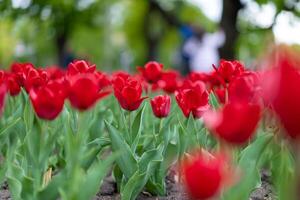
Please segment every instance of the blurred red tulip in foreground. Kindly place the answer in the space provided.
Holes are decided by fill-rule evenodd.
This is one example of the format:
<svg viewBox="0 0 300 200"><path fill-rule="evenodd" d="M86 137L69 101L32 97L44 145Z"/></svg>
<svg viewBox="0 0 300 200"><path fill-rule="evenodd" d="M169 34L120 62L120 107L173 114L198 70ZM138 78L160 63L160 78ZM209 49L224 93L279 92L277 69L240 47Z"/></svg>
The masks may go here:
<svg viewBox="0 0 300 200"><path fill-rule="evenodd" d="M234 101L224 105L222 109L218 111L209 111L204 114L204 121L207 127L220 138L231 144L242 144L248 141L256 130L258 123L260 119L260 114L261 110L259 105L250 104L244 101L240 102Z"/></svg>

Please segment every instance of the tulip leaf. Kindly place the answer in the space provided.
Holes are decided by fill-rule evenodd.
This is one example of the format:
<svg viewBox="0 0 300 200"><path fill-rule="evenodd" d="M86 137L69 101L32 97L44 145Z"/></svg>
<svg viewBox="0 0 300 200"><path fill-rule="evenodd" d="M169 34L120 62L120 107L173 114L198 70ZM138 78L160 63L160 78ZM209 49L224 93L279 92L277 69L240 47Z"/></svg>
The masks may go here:
<svg viewBox="0 0 300 200"><path fill-rule="evenodd" d="M23 119L25 123L26 131L27 132L29 132L32 128L34 120L34 114L32 110L32 108L28 99L28 97L26 97L25 107L24 108Z"/></svg>
<svg viewBox="0 0 300 200"><path fill-rule="evenodd" d="M278 195L278 199L297 199L292 194L296 194L293 187L290 186L296 184L295 176L296 178L295 167L295 161L291 153L288 149L287 147L282 145L280 149L280 152L273 157L271 161L272 182Z"/></svg>
<svg viewBox="0 0 300 200"><path fill-rule="evenodd" d="M155 168L153 166L163 160L162 153L163 149L163 145L159 145L156 149L153 149L145 152L140 159L138 163L138 169L132 176L124 186L121 191L121 194L122 200L134 200L142 190L146 184L150 176L153 172Z"/></svg>
<svg viewBox="0 0 300 200"><path fill-rule="evenodd" d="M132 151L135 152L137 146L140 138L142 127L143 129L143 114L146 106L143 106L139 111L135 117L135 118L132 124L131 133L130 132L131 136L133 142L131 146Z"/></svg>
<svg viewBox="0 0 300 200"><path fill-rule="evenodd" d="M55 200L58 198L59 194L59 190L64 184L67 177L66 178L66 174L64 171L54 176L50 182L46 187L39 191L37 195L37 199L50 200Z"/></svg>
<svg viewBox="0 0 300 200"><path fill-rule="evenodd" d="M108 130L111 141L111 145L113 152L119 152L119 150L121 154L116 160L116 161L121 170L124 174L127 179L128 179L134 174L137 169L137 162L132 151L128 145L120 132L114 127L106 122L105 123Z"/></svg>
<svg viewBox="0 0 300 200"><path fill-rule="evenodd" d="M214 109L218 109L220 106L220 104L217 98L214 93L214 92L211 91L209 97L209 103Z"/></svg>
<svg viewBox="0 0 300 200"><path fill-rule="evenodd" d="M7 122L9 123L5 125L0 131L0 136L5 135L3 134L7 133L7 131L13 127L19 122L20 122L21 118L18 118L13 120L9 122Z"/></svg>
<svg viewBox="0 0 300 200"><path fill-rule="evenodd" d="M96 194L99 189L103 179L105 177L113 162L117 157L118 156L117 154L113 154L106 159L102 161L99 161L93 165L91 167L87 172L85 180L81 182L81 188L86 188L80 192L77 198L83 200L88 199L92 199L92 197Z"/></svg>
<svg viewBox="0 0 300 200"><path fill-rule="evenodd" d="M245 148L242 152L238 163L243 172L243 174L239 182L232 188L224 194L223 199L226 200L233 200L248 199L252 191L260 182L260 166L258 166L263 153L264 153L273 136L272 134L261 134L256 140Z"/></svg>

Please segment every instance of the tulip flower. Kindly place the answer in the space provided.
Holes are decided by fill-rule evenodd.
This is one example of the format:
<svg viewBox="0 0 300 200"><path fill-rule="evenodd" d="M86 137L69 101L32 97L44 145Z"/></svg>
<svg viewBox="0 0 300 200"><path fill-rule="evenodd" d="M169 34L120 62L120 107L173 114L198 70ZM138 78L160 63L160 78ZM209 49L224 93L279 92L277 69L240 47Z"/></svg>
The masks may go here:
<svg viewBox="0 0 300 200"><path fill-rule="evenodd" d="M25 81L29 70L34 68L33 64L29 63L13 63L10 68L11 68L11 72L16 75L16 78L17 82L20 86L24 86L25 85Z"/></svg>
<svg viewBox="0 0 300 200"><path fill-rule="evenodd" d="M209 98L208 93L203 82L199 81L198 81L192 85L188 88L181 89L175 92L175 94L176 100L183 113L188 118L191 112L195 118L200 118L204 112L208 110L209 106L208 102Z"/></svg>
<svg viewBox="0 0 300 200"><path fill-rule="evenodd" d="M181 83L180 82L180 76L178 72L174 70L170 70L162 73L160 80L157 82L158 86L166 92L169 93L174 93L179 87Z"/></svg>
<svg viewBox="0 0 300 200"><path fill-rule="evenodd" d="M287 134L292 138L298 138L300 135L300 107L298 106L300 101L300 93L299 89L300 81L300 71L298 67L300 66L300 60L297 60L296 58L289 55L281 55L278 59L278 63L276 63L275 68L268 71L264 73L262 82L263 86L263 93L265 101L270 104L276 113L284 128Z"/></svg>
<svg viewBox="0 0 300 200"><path fill-rule="evenodd" d="M170 97L167 95L160 95L158 96L157 96L152 99L151 100L151 104L152 110L155 116L159 118L167 117L170 111L171 101Z"/></svg>
<svg viewBox="0 0 300 200"><path fill-rule="evenodd" d="M15 96L19 94L21 90L21 88L19 84L18 83L16 74L10 73L11 74L7 74L7 84L9 92L11 96Z"/></svg>
<svg viewBox="0 0 300 200"><path fill-rule="evenodd" d="M222 60L221 59L219 68L217 69L218 75L220 75L226 83L228 83L236 76L241 74L244 70L244 65L238 61L232 61Z"/></svg>
<svg viewBox="0 0 300 200"><path fill-rule="evenodd" d="M254 102L258 102L260 96L261 88L259 84L259 78L257 73L248 71L250 72L245 72L239 76L238 76L232 80L229 84L228 90L229 96L229 101L241 101Z"/></svg>
<svg viewBox="0 0 300 200"><path fill-rule="evenodd" d="M65 71L57 66L51 66L49 67L48 67L44 70L46 71L48 75L50 80L52 80L63 79L65 76Z"/></svg>
<svg viewBox="0 0 300 200"><path fill-rule="evenodd" d="M216 88L213 90L216 95L217 96L220 103L225 103L226 101L226 89L224 88Z"/></svg>
<svg viewBox="0 0 300 200"><path fill-rule="evenodd" d="M114 92L115 96L123 109L130 111L132 111L138 109L138 108L142 102L146 97L141 98L142 92L142 88L141 83L132 77L120 76L115 76L113 83Z"/></svg>
<svg viewBox="0 0 300 200"><path fill-rule="evenodd" d="M249 104L248 102L240 101L242 102L233 101L235 102L230 102L224 105L224 107L218 111L209 111L204 114L204 121L209 130L211 130L215 135L229 143L234 144L242 144L246 142L251 138L257 127L260 117L261 110L260 106L253 104Z"/></svg>
<svg viewBox="0 0 300 200"><path fill-rule="evenodd" d="M102 87L103 88L111 85L111 81L109 76L105 73L100 71L96 71L95 75L99 85L99 87Z"/></svg>
<svg viewBox="0 0 300 200"><path fill-rule="evenodd" d="M156 83L160 78L162 74L162 72L163 64L153 61L149 61L151 62L146 63L144 67L145 68L139 67L137 68L141 73L146 80L150 83Z"/></svg>
<svg viewBox="0 0 300 200"><path fill-rule="evenodd" d="M38 117L48 120L52 120L56 118L62 110L63 108L65 98L65 94L63 86L61 83L52 81L41 87L30 90L30 99L34 108L35 111Z"/></svg>
<svg viewBox="0 0 300 200"><path fill-rule="evenodd" d="M186 190L192 199L203 200L212 198L217 196L223 186L224 180L226 179L224 171L225 165L225 159L219 156L215 156L211 154L204 152L198 152L197 154L189 156L183 163L182 169L181 169Z"/></svg>
<svg viewBox="0 0 300 200"><path fill-rule="evenodd" d="M94 73L96 69L96 65L95 64L91 65L86 61L84 60L75 60L68 65L67 70L67 74L68 76L72 76L77 74L88 73Z"/></svg>
<svg viewBox="0 0 300 200"><path fill-rule="evenodd" d="M36 88L40 87L44 85L48 82L49 78L47 72L43 70L39 69L38 69L33 68L29 69L26 75L25 83L24 85L27 92L30 92L30 90Z"/></svg>
<svg viewBox="0 0 300 200"><path fill-rule="evenodd" d="M99 85L96 76L93 74L77 74L79 75L72 76L69 80L70 85L68 93L68 97L70 101L72 106L80 110L84 110L88 109L93 106L96 102L98 100L106 96L110 93L109 91L101 92L99 91L102 89Z"/></svg>

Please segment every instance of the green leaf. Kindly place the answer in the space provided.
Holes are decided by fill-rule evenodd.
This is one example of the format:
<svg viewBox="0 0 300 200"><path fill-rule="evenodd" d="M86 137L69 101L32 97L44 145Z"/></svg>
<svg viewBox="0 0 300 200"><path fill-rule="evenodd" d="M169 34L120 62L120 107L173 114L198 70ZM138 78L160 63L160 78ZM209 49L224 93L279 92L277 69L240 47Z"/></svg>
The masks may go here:
<svg viewBox="0 0 300 200"><path fill-rule="evenodd" d="M103 179L106 175L115 159L116 159L118 155L114 154L110 156L110 157L103 161L99 161L92 166L88 171L85 179L82 183L81 188L85 189L79 192L78 193L78 199L81 200L92 199L93 196L95 196L99 189Z"/></svg>
<svg viewBox="0 0 300 200"><path fill-rule="evenodd" d="M8 130L9 130L16 125L17 125L18 122L20 122L21 118L18 118L13 120L9 122L7 122L9 123L5 125L0 131L0 136L1 136L8 132Z"/></svg>
<svg viewBox="0 0 300 200"><path fill-rule="evenodd" d="M142 190L146 184L150 176L153 172L155 168L154 169L154 165L160 162L162 162L163 159L162 154L163 149L163 145L159 145L156 149L150 150L144 153L138 163L138 169L128 181L123 188L122 187L121 194L122 200L134 200Z"/></svg>
<svg viewBox="0 0 300 200"><path fill-rule="evenodd" d="M23 118L25 125L26 129L26 133L27 132L31 131L33 125L34 119L34 115L29 99L28 101L28 97L26 97L25 107L24 108Z"/></svg>
<svg viewBox="0 0 300 200"><path fill-rule="evenodd" d="M48 200L55 200L58 198L59 194L59 189L63 187L66 182L67 178L65 173L63 172L61 172L53 177L49 184L44 188L39 191L38 190L37 199Z"/></svg>
<svg viewBox="0 0 300 200"><path fill-rule="evenodd" d="M105 123L108 130L111 141L111 144L113 152L120 152L121 154L116 160L117 163L121 170L124 174L127 179L128 179L136 172L138 165L137 167L137 162L132 151L128 145L120 132L114 127L106 122Z"/></svg>
<svg viewBox="0 0 300 200"><path fill-rule="evenodd" d="M260 134L254 142L246 147L242 152L238 163L243 172L243 174L238 183L232 188L224 194L223 199L226 200L235 200L248 199L252 191L260 182L260 166L257 165L262 161L259 160L263 157L262 155L265 151L273 136L272 134Z"/></svg>
<svg viewBox="0 0 300 200"><path fill-rule="evenodd" d="M130 132L131 136L133 142L131 146L132 151L135 152L137 146L140 138L142 127L143 129L143 114L146 106L143 106L139 111L135 117L135 118L132 124L131 133Z"/></svg>
<svg viewBox="0 0 300 200"><path fill-rule="evenodd" d="M274 184L276 193L277 193L278 197L279 200L292 199L296 199L293 194L296 194L293 187L290 186L295 185L296 185L296 181L295 179L296 175L295 170L295 161L291 153L286 146L281 145L280 151L279 152L276 156L272 158L271 162L272 182Z"/></svg>
<svg viewBox="0 0 300 200"><path fill-rule="evenodd" d="M220 106L220 104L217 98L214 93L214 92L211 91L209 97L209 103L214 109L218 109Z"/></svg>

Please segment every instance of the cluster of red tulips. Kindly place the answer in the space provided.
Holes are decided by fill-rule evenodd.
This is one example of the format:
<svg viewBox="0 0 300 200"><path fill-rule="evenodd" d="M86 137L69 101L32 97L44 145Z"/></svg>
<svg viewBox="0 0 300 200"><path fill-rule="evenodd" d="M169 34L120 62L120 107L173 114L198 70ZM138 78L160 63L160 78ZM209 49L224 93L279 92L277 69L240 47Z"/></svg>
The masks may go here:
<svg viewBox="0 0 300 200"><path fill-rule="evenodd" d="M256 129L263 126L262 123L272 124L271 121L277 120L276 127L271 127L274 134L281 130L284 134L280 134L275 137L288 141L296 141L300 135L300 107L298 103L300 99L299 87L300 83L300 63L289 52L283 51L274 62L269 62L270 67L256 71L249 70L239 61L221 60L219 66L213 66L212 73L202 73L194 72L183 78L176 70L164 70L163 65L154 61L146 63L144 67L138 67L138 73L133 75L123 71L119 71L109 74L97 70L95 65L82 60L72 61L65 70L56 67L36 68L30 63L12 63L10 71L0 71L0 107L4 108L6 93L16 97L22 90L27 92L35 112L39 118L47 120L54 120L62 111L67 98L72 107L82 112L91 108L101 99L113 93L121 108L129 112L137 110L148 97L154 115L161 119L170 116L173 93L177 103L183 114L187 119L191 118L203 120L205 126L211 134L219 143L217 150L205 149L201 147L193 153L181 155L184 161L180 163L181 177L191 197L197 199L207 199L219 195L224 188L233 185L237 180L236 169L230 165L233 149L244 147L255 137Z"/></svg>

